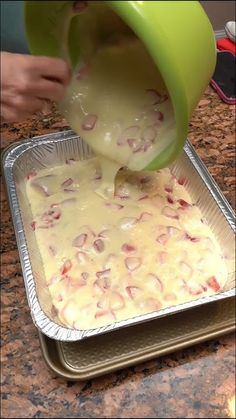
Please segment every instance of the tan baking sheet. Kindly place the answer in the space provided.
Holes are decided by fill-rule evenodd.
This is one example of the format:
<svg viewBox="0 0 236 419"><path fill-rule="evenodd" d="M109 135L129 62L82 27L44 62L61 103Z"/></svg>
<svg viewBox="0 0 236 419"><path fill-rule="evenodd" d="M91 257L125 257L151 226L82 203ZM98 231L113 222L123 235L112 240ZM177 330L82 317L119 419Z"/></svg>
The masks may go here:
<svg viewBox="0 0 236 419"><path fill-rule="evenodd" d="M235 296L229 299L216 301L204 306L196 307L187 312L183 312L164 318L160 318L147 323L129 327L125 329L118 330L102 335L93 337L77 342L59 342L49 338L39 332L39 336L43 355L48 366L52 370L58 375L69 380L84 380L93 378L102 375L164 355L209 339L215 338L223 334L231 332L235 330Z"/></svg>

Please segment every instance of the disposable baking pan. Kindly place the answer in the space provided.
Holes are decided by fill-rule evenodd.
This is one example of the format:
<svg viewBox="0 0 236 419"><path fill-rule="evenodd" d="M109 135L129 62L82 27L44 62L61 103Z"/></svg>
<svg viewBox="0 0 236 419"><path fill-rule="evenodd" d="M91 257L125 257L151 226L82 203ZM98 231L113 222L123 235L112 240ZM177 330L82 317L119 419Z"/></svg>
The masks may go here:
<svg viewBox="0 0 236 419"><path fill-rule="evenodd" d="M199 343L211 339L215 339L224 334L235 331L235 304L234 297L213 302L206 305L195 307L186 311L178 313L174 316L157 319L147 323L133 326L127 329L118 330L104 335L93 337L76 342L61 342L51 339L39 332L39 336L42 352L46 363L53 372L67 380L85 380L113 372L117 370L153 359Z"/></svg>
<svg viewBox="0 0 236 419"><path fill-rule="evenodd" d="M191 145L187 141L182 153L171 169L176 176L184 176L189 179L186 187L193 199L197 203L219 243L226 260L229 274L224 289L220 292L212 296L203 297L187 303L177 305L144 315L113 323L107 326L85 330L77 330L63 326L55 317L53 313L51 298L45 280L43 266L36 240L35 235L30 226L33 220L25 186L28 173L34 170L39 171L45 168L61 165L68 159L80 160L90 158L93 154L86 144L72 131L66 131L38 137L11 145L4 153L2 162L5 180L21 263L27 296L32 318L38 329L45 335L53 339L61 341L78 341L87 337L96 336L145 322L163 317L167 318L180 312L229 298L235 295L235 254L234 250L235 224L235 214Z"/></svg>

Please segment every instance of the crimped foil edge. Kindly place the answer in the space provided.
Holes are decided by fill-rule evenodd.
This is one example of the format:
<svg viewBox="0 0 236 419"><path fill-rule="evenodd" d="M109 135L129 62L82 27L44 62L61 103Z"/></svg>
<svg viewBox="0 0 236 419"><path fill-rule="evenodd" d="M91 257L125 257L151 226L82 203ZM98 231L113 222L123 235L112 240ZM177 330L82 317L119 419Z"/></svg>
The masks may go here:
<svg viewBox="0 0 236 419"><path fill-rule="evenodd" d="M44 334L53 339L63 341L77 341L87 337L97 335L139 323L177 313L194 307L231 297L235 295L235 288L210 296L203 297L196 300L174 306L126 320L121 321L105 326L97 328L85 330L76 330L59 325L53 321L45 314L40 305L37 293L35 280L33 275L31 263L27 247L27 240L25 235L13 172L14 165L19 157L30 149L42 145L53 143L53 144L65 141L80 141L78 136L72 130L32 138L31 140L16 144L10 147L4 152L3 159L3 165L6 185L12 216L22 269L27 297L33 321L36 327ZM184 148L184 152L193 166L195 167L202 180L219 207L228 223L235 233L235 216L233 211L209 173L205 166L188 141Z"/></svg>

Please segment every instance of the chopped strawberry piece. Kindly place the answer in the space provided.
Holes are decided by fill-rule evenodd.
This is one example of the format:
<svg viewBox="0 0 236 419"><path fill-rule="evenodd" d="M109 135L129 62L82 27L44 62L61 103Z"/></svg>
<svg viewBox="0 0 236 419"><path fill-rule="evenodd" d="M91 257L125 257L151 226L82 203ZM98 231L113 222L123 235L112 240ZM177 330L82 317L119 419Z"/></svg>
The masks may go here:
<svg viewBox="0 0 236 419"><path fill-rule="evenodd" d="M169 238L167 234L162 234L160 235L156 238L156 240L157 242L163 245L165 245L167 242Z"/></svg>
<svg viewBox="0 0 236 419"><path fill-rule="evenodd" d="M183 208L187 208L193 205L191 205L191 204L187 202L183 199L179 199L178 202Z"/></svg>
<svg viewBox="0 0 236 419"><path fill-rule="evenodd" d="M204 292L204 288L200 285L198 287L198 285L196 286L192 286L187 288L189 293L192 295L199 295L203 293Z"/></svg>
<svg viewBox="0 0 236 419"><path fill-rule="evenodd" d="M167 206L165 206L162 210L162 214L169 218L178 219L179 219L179 217L178 213L174 209Z"/></svg>
<svg viewBox="0 0 236 419"><path fill-rule="evenodd" d="M87 272L83 272L82 271L81 276L84 281L88 281L87 280L89 276L89 273Z"/></svg>
<svg viewBox="0 0 236 419"><path fill-rule="evenodd" d="M147 309L153 311L160 310L162 306L161 302L158 300L154 298L150 297L151 298L147 298L142 305Z"/></svg>
<svg viewBox="0 0 236 419"><path fill-rule="evenodd" d="M140 216L137 221L140 222L144 222L150 220L150 218L154 217L152 216L154 215L148 212L142 212L140 215Z"/></svg>
<svg viewBox="0 0 236 419"><path fill-rule="evenodd" d="M142 292L141 288L140 288L136 286L127 286L126 289L126 291L128 295L131 299L135 299L136 297L142 293Z"/></svg>
<svg viewBox="0 0 236 419"><path fill-rule="evenodd" d="M152 89L151 88L146 90L146 95L148 102L149 105L149 101L151 105L155 105L160 103L161 95L156 91L158 90Z"/></svg>
<svg viewBox="0 0 236 419"><path fill-rule="evenodd" d="M120 192L121 193L116 193L116 195L115 196L123 200L125 199L129 199L130 197L128 194Z"/></svg>
<svg viewBox="0 0 236 419"><path fill-rule="evenodd" d="M94 248L98 253L102 253L103 252L105 248L103 240L99 239L95 240L93 244Z"/></svg>
<svg viewBox="0 0 236 419"><path fill-rule="evenodd" d="M180 186L181 185L186 185L188 181L189 180L185 177L182 176L177 179L177 180Z"/></svg>
<svg viewBox="0 0 236 419"><path fill-rule="evenodd" d="M127 269L131 271L133 271L137 269L141 266L141 259L137 257L127 257L125 260L125 264Z"/></svg>
<svg viewBox="0 0 236 419"><path fill-rule="evenodd" d="M121 248L124 253L132 253L136 251L136 248L133 246L129 244L125 243L124 243Z"/></svg>
<svg viewBox="0 0 236 419"><path fill-rule="evenodd" d="M117 141L117 145L123 146L124 145L129 141L127 140L134 139L138 136L140 131L140 127L138 126L129 126L124 130L120 136Z"/></svg>
<svg viewBox="0 0 236 419"><path fill-rule="evenodd" d="M97 119L97 115L93 114L89 114L85 116L83 121L82 124L82 129L85 130L91 130L95 127L98 117Z"/></svg>
<svg viewBox="0 0 236 419"><path fill-rule="evenodd" d="M32 171L28 173L26 177L27 179L28 180L29 180L36 176L37 174L37 172L36 171Z"/></svg>
<svg viewBox="0 0 236 419"><path fill-rule="evenodd" d="M157 110L150 109L146 114L146 123L149 125L153 125L157 127L158 128L161 124L161 120L162 122L164 118L163 113Z"/></svg>
<svg viewBox="0 0 236 419"><path fill-rule="evenodd" d="M173 193L173 188L169 186L166 186L165 189L166 192L169 193Z"/></svg>
<svg viewBox="0 0 236 419"><path fill-rule="evenodd" d="M71 178L69 178L65 180L61 185L64 189L65 186L65 188L70 186L73 182L73 179Z"/></svg>
<svg viewBox="0 0 236 419"><path fill-rule="evenodd" d="M180 233L180 229L176 228L178 227L171 226L169 226L167 227L168 233L171 237L172 236L178 233Z"/></svg>
<svg viewBox="0 0 236 419"><path fill-rule="evenodd" d="M174 204L174 202L173 198L169 195L168 194L167 199L168 203L173 204Z"/></svg>
<svg viewBox="0 0 236 419"><path fill-rule="evenodd" d="M114 203L105 203L106 206L112 209L119 210L123 208L124 208L124 206L120 204Z"/></svg>
<svg viewBox="0 0 236 419"><path fill-rule="evenodd" d="M49 210L43 213L41 217L42 224L38 225L38 228L50 228L54 226L55 225L55 221L57 221L60 219L61 215L61 211L57 204L52 204Z"/></svg>
<svg viewBox="0 0 236 419"><path fill-rule="evenodd" d="M108 238L109 235L108 234L110 230L109 229L105 229L101 231L98 235L98 237L104 238Z"/></svg>
<svg viewBox="0 0 236 419"><path fill-rule="evenodd" d="M110 282L108 278L106 277L100 277L94 282L94 286L100 291L105 292L110 288Z"/></svg>
<svg viewBox="0 0 236 419"><path fill-rule="evenodd" d="M36 222L34 221L30 224L33 231L35 231L36 227Z"/></svg>
<svg viewBox="0 0 236 419"><path fill-rule="evenodd" d="M48 223L46 224L37 225L39 226L36 228L41 229L46 229L54 227L54 224L52 223Z"/></svg>
<svg viewBox="0 0 236 419"><path fill-rule="evenodd" d="M44 196L47 196L47 198L50 194L48 190L48 187L47 187L43 185L41 185L33 181L32 182L31 184L34 189L39 193Z"/></svg>
<svg viewBox="0 0 236 419"><path fill-rule="evenodd" d="M155 105L160 104L164 102L168 99L168 96L165 94L163 94L159 93L156 89L148 88L150 89L146 89L146 94L148 102L148 104Z"/></svg>
<svg viewBox="0 0 236 419"><path fill-rule="evenodd" d="M95 319L99 319L100 317L107 316L111 316L115 319L116 319L115 315L112 311L108 310L102 310L104 311L99 311L95 313Z"/></svg>
<svg viewBox="0 0 236 419"><path fill-rule="evenodd" d="M61 216L61 210L58 208L54 208L54 209L49 211L48 214L54 218L56 220L58 220Z"/></svg>
<svg viewBox="0 0 236 419"><path fill-rule="evenodd" d="M142 143L141 145L140 140L136 139L131 139L131 138L127 140L129 147L135 152L137 152L142 147Z"/></svg>
<svg viewBox="0 0 236 419"><path fill-rule="evenodd" d="M72 264L70 259L67 259L64 263L60 271L61 271L61 274L64 275L72 268Z"/></svg>
<svg viewBox="0 0 236 419"><path fill-rule="evenodd" d="M144 195L138 199L138 201L145 200L149 198L150 197L146 194Z"/></svg>
<svg viewBox="0 0 236 419"><path fill-rule="evenodd" d="M221 287L217 280L215 276L210 277L207 281L207 285L211 288L216 292L220 290L221 288Z"/></svg>
<svg viewBox="0 0 236 419"><path fill-rule="evenodd" d="M97 173L96 172L94 179L92 180L97 181L98 181L102 179L102 178L101 174Z"/></svg>
<svg viewBox="0 0 236 419"><path fill-rule="evenodd" d="M198 237L191 237L187 232L185 235L185 239L189 240L190 241L195 243L200 241L201 239Z"/></svg>
<svg viewBox="0 0 236 419"><path fill-rule="evenodd" d="M150 285L155 287L156 288L161 292L163 292L164 287L162 282L159 277L155 274L153 273L149 273L146 278L146 283Z"/></svg>
<svg viewBox="0 0 236 419"><path fill-rule="evenodd" d="M72 245L75 247L83 247L85 244L87 240L87 234L82 233L73 240Z"/></svg>
<svg viewBox="0 0 236 419"><path fill-rule="evenodd" d="M106 277L110 274L111 270L112 269L107 268L109 269L107 269L100 271L96 272L96 276L99 278L108 278Z"/></svg>
<svg viewBox="0 0 236 419"><path fill-rule="evenodd" d="M55 182L55 178L56 176L52 174L49 174L44 176L31 180L31 187L36 191L42 195L47 197L52 195L56 193L57 192L57 188Z"/></svg>

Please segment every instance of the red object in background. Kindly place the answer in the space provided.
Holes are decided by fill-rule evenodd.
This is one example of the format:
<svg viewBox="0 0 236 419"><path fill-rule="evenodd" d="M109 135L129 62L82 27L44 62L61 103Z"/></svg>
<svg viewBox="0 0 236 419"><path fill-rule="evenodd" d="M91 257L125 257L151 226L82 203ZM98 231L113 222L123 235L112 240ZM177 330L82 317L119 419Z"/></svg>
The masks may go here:
<svg viewBox="0 0 236 419"><path fill-rule="evenodd" d="M217 48L222 51L222 50L226 51L230 51L231 52L235 55L236 55L236 44L228 38L222 38L217 41Z"/></svg>
<svg viewBox="0 0 236 419"><path fill-rule="evenodd" d="M232 105L236 104L236 81L235 77L236 73L236 55L229 51L217 51L217 60L215 70L210 83L215 90L223 101L227 103Z"/></svg>

